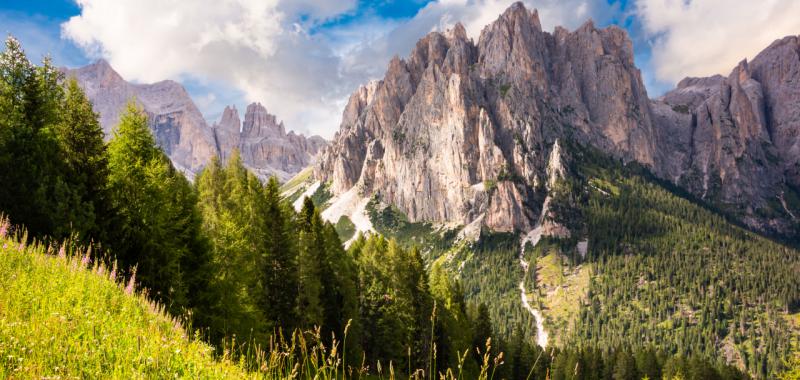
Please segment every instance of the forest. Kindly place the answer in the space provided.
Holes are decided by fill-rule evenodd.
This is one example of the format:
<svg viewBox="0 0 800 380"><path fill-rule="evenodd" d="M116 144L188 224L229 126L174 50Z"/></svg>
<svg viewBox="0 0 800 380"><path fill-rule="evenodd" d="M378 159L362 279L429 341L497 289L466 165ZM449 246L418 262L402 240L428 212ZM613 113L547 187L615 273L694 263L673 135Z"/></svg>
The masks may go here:
<svg viewBox="0 0 800 380"><path fill-rule="evenodd" d="M585 228L593 244L588 258L597 266L589 305L581 311L581 323L573 332L579 344L543 350L532 341L529 320L504 318L497 310L523 315L522 307L509 301L501 308L495 307L492 286L505 286L488 276L458 277L412 244L376 234L361 236L345 249L334 225L323 220L315 203L307 198L298 212L282 196L275 177L264 183L248 172L236 154L226 162L212 161L192 184L176 169L155 142L148 126L148 115L132 100L107 143L91 103L74 80L66 77L47 59L40 65L31 64L18 42L10 36L0 57L0 208L26 242L65 248L68 254L90 251L86 259L114 268L155 302L214 347L219 355L237 355L248 370L258 374L258 358L295 334L316 333L325 347L343 347L337 357L343 369L359 368L342 377L364 377L390 367L398 377L427 378L463 374L462 378L554 379L712 379L749 378L712 355L715 339L731 334L735 342L750 342L745 360L754 375L764 378L784 368L779 362L791 348L787 329L776 320L778 313L797 312L798 289L796 252L725 224L721 219L648 183L613 173L626 195L606 203L580 190L564 191L564 208L576 205L587 214ZM520 274L499 263L496 272L480 263L484 254L488 265L516 259L497 255L490 244L472 251L473 265L496 274L506 272L516 281ZM675 298L692 307L693 318L676 318L674 330L648 330L650 319L672 313ZM630 321L612 317L607 310L629 308L632 296L647 310L632 309ZM622 244L640 253L634 261L616 252ZM728 271L708 263L716 260L749 269ZM626 212L626 223L608 223L608 214ZM635 283L642 272L654 286L638 290ZM313 378L317 367L300 368L303 378ZM15 363L0 360L0 366L13 371ZM0 342L0 358L8 346ZM11 233L5 225L2 238ZM692 251L704 255L680 255Z"/></svg>

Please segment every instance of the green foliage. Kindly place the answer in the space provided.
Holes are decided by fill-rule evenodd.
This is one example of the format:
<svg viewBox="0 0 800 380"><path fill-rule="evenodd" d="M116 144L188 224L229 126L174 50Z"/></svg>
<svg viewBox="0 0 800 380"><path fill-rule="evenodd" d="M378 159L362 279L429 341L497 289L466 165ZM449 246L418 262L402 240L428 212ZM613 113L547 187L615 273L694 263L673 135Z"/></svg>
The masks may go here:
<svg viewBox="0 0 800 380"><path fill-rule="evenodd" d="M18 240L0 237L0 347L0 378L73 378L96 379L171 378L213 379L226 378L256 378L255 374L249 374L230 361L215 361L212 348L184 330L179 320L165 313L163 307L140 294L127 294L115 269L88 261L88 253L82 251L80 256L48 256L41 244L27 247Z"/></svg>
<svg viewBox="0 0 800 380"><path fill-rule="evenodd" d="M502 84L504 85L500 85L498 89L499 89L500 95L503 97L505 97L511 88L511 85L509 84Z"/></svg>
<svg viewBox="0 0 800 380"><path fill-rule="evenodd" d="M346 241L351 239L355 235L356 231L356 227L348 217L343 215L336 223L335 228L341 240Z"/></svg>
<svg viewBox="0 0 800 380"><path fill-rule="evenodd" d="M675 112L685 114L691 114L691 110L690 110L688 105L684 105L682 104L680 105L676 105L672 106L672 110Z"/></svg>
<svg viewBox="0 0 800 380"><path fill-rule="evenodd" d="M788 325L783 315L795 311L800 299L800 279L797 275L800 257L796 251L770 241L732 225L708 209L676 195L636 166L622 167L593 150L577 150L577 182L609 183L611 191L592 190L568 195L581 210L589 243L588 260L592 261L595 275L589 292L590 296L578 319L582 323L571 333L574 341L592 345L626 345L632 347L652 345L660 349L685 355L719 358L724 345L755 375L765 377L781 368L781 363L790 353L799 331ZM587 189L579 184L569 187L573 189Z"/></svg>
<svg viewBox="0 0 800 380"><path fill-rule="evenodd" d="M177 312L188 305L185 277L192 274L181 270L183 259L204 248L204 243L200 228L201 220L196 205L196 195L187 180L172 167L168 159L156 145L147 125L147 116L131 102L126 112L122 115L114 136L108 146L109 186L112 207L116 211L113 236L109 243L121 265L126 268L136 268L138 278L151 292L152 296L168 305L171 311Z"/></svg>
<svg viewBox="0 0 800 380"><path fill-rule="evenodd" d="M86 192L97 188L95 184L104 182L104 172L98 155L102 154L102 147L98 147L92 135L94 125L84 123L94 117L79 90L71 86L67 95L60 84L61 74L47 58L39 68L30 63L20 45L12 36L6 40L6 49L0 55L0 184L0 209L7 213L17 222L27 225L33 236L63 238L74 233L86 241L96 229L96 206L103 207L93 203L102 197L102 191L95 195ZM81 137L74 138L64 131L73 131ZM97 178L87 178L82 174L96 174ZM77 147L75 143L86 143L86 147ZM74 148L83 148L84 152L76 152Z"/></svg>
<svg viewBox="0 0 800 380"><path fill-rule="evenodd" d="M426 254L432 251L442 251L451 247L457 234L457 229L450 229L446 227L436 227L430 223L424 222L410 222L406 216L394 206L382 204L378 197L373 197L366 207L367 213L376 231L385 236L393 238L401 245L408 248L413 246L420 247Z"/></svg>

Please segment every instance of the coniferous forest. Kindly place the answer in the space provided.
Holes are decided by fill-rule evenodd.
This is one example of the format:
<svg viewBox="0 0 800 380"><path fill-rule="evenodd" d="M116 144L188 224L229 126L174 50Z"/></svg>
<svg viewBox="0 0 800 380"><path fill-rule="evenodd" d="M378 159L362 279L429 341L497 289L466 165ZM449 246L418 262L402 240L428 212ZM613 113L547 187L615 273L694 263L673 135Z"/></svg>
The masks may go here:
<svg viewBox="0 0 800 380"><path fill-rule="evenodd" d="M534 262L552 249L565 257L565 267L591 266L593 275L589 289L562 343L544 350L534 343L530 316L520 307L516 285L520 277L514 236L494 236L473 247L459 246L452 262L444 262L446 249L425 249L407 239L377 234L358 236L346 249L334 224L322 220L320 207L307 197L297 212L282 193L277 178L263 183L246 169L237 153L225 162L214 159L192 183L179 172L156 144L148 126L148 115L132 101L107 143L91 103L75 81L65 76L46 59L40 66L30 63L18 42L10 37L0 57L0 212L12 222L21 244L36 245L55 256L59 246L69 254L115 269L115 275L136 284L137 289L183 325L189 338L208 343L216 360L231 360L252 377L272 378L263 360L299 335L314 337L330 359L314 362L315 354L302 349L284 351L301 363L281 373L303 378L370 378L639 379L706 379L771 378L793 366L785 362L797 348L797 336L785 315L796 314L800 301L797 252L729 224L720 216L670 192L641 173L601 156L575 159L595 164L573 167L577 180L563 183L555 206L572 211L559 214L580 216L571 222L592 241L587 257L577 256L573 241L551 241L528 252ZM3 359L20 353L7 330L0 328L0 375L16 378L50 376L47 366ZM748 371L737 370L719 357L719 347L728 343ZM84 358L65 353L62 359L79 368ZM64 376L104 378L101 372ZM8 240L13 233L5 223L0 237ZM603 191L589 191L585 185L593 180ZM174 377L155 368L152 377Z"/></svg>

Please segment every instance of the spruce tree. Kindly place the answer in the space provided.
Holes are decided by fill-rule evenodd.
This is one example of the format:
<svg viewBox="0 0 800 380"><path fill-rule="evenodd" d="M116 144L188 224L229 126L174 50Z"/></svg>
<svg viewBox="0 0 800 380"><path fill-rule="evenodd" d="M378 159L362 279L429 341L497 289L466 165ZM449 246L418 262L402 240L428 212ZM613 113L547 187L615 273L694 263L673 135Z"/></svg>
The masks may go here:
<svg viewBox="0 0 800 380"><path fill-rule="evenodd" d="M290 211L283 205L280 192L280 185L275 177L271 177L266 185L264 193L265 213L264 218L266 223L265 230L265 247L263 267L263 297L261 305L267 318L285 331L290 332L295 327L297 319L295 307L298 293L298 270L296 245L292 238L292 228Z"/></svg>
<svg viewBox="0 0 800 380"><path fill-rule="evenodd" d="M108 223L111 212L107 184L109 174L106 147L103 139L104 134L98 120L98 115L93 111L92 104L73 77L66 81L66 93L56 131L67 173L66 178L68 183L80 197L80 204L73 212L76 216L71 224L73 231L78 234L84 244L92 240L99 243L109 238L104 232L113 227Z"/></svg>
<svg viewBox="0 0 800 380"><path fill-rule="evenodd" d="M196 207L196 199L192 188L186 179L174 169L165 154L157 147L148 127L146 113L131 102L123 115L108 148L109 154L109 187L112 203L117 215L115 236L112 240L114 252L125 267L137 267L136 278L150 290L150 294L176 312L186 306L186 290L182 273L181 262L192 250L202 246Z"/></svg>
<svg viewBox="0 0 800 380"><path fill-rule="evenodd" d="M299 232L299 246L298 259L299 287L297 303L297 310L299 317L300 325L305 328L323 325L324 312L321 303L322 286L321 279L321 264L325 262L324 241L322 234L322 224L321 219L316 211L313 203L309 198L305 198L303 208L298 216Z"/></svg>
<svg viewBox="0 0 800 380"><path fill-rule="evenodd" d="M69 186L64 177L65 167L54 130L59 122L59 112L63 102L64 93L60 83L61 74L47 58L40 67L34 66L27 58L21 46L17 40L10 36L6 39L6 49L0 55L0 184L0 209L11 217L14 223L25 225L32 236L62 238L70 234L70 225L74 223L82 224L83 217L78 215L84 211L78 209L80 196L77 191Z"/></svg>

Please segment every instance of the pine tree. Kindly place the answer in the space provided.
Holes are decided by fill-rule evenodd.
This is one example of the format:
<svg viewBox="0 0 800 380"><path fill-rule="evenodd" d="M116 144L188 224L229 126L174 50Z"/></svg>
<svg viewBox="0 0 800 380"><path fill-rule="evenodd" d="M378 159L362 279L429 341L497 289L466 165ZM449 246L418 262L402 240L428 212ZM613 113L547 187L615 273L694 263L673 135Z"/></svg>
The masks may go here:
<svg viewBox="0 0 800 380"><path fill-rule="evenodd" d="M186 304L186 291L180 263L193 247L200 246L198 242L200 231L195 206L195 196L192 188L186 179L172 167L168 159L156 145L147 125L147 115L132 102L123 115L108 148L109 154L109 188L112 200L112 206L117 212L117 231L112 241L114 252L124 267L137 267L137 280L150 290L150 295L166 303L171 310L180 311Z"/></svg>
<svg viewBox="0 0 800 380"><path fill-rule="evenodd" d="M52 64L49 59L45 59L41 67L34 66L27 58L21 46L17 40L10 36L6 39L6 50L0 53L0 184L0 209L10 216L14 222L26 226L33 236L62 238L70 234L70 225L83 219L79 214L79 194L65 182L64 175L65 168L54 130L59 122L59 111L63 101L64 93L60 83L61 74Z"/></svg>
<svg viewBox="0 0 800 380"><path fill-rule="evenodd" d="M265 232L265 256L263 272L263 290L264 296L261 305L267 318L286 331L291 331L296 324L295 306L297 302L298 282L296 244L292 238L290 211L282 204L279 185L275 177L271 177L267 183L264 193L265 211L264 219L266 223Z"/></svg>
<svg viewBox="0 0 800 380"><path fill-rule="evenodd" d="M111 212L107 184L109 174L106 147L103 139L104 134L98 120L98 115L93 111L91 103L75 79L71 77L66 84L66 94L60 115L61 122L57 124L56 131L67 172L66 178L70 187L80 196L80 204L73 212L76 216L71 224L72 230L78 234L84 244L92 240L96 242L106 240L105 231L113 227L107 223Z"/></svg>
<svg viewBox="0 0 800 380"><path fill-rule="evenodd" d="M320 265L326 261L324 249L324 240L322 236L322 222L311 200L306 198L298 218L299 230L299 249L298 260L299 286L297 308L301 327L308 328L322 325L324 312L321 303L322 286L321 279Z"/></svg>
<svg viewBox="0 0 800 380"><path fill-rule="evenodd" d="M224 169L215 157L197 178L198 206L202 215L203 230L209 239L212 264L215 270L212 293L221 295L207 317L207 323L214 339L236 335L242 342L244 336L263 343L272 329L272 322L265 318L261 306L263 299L260 281L264 250L264 216L259 208L264 204L263 195L257 182L245 169L238 153L234 152Z"/></svg>
<svg viewBox="0 0 800 380"><path fill-rule="evenodd" d="M473 331L472 347L477 348L485 347L487 340L492 337L492 326L488 308L485 303L481 303L477 310L477 314L473 323L474 333ZM472 350L474 359L478 363L482 362L482 357L476 350Z"/></svg>

